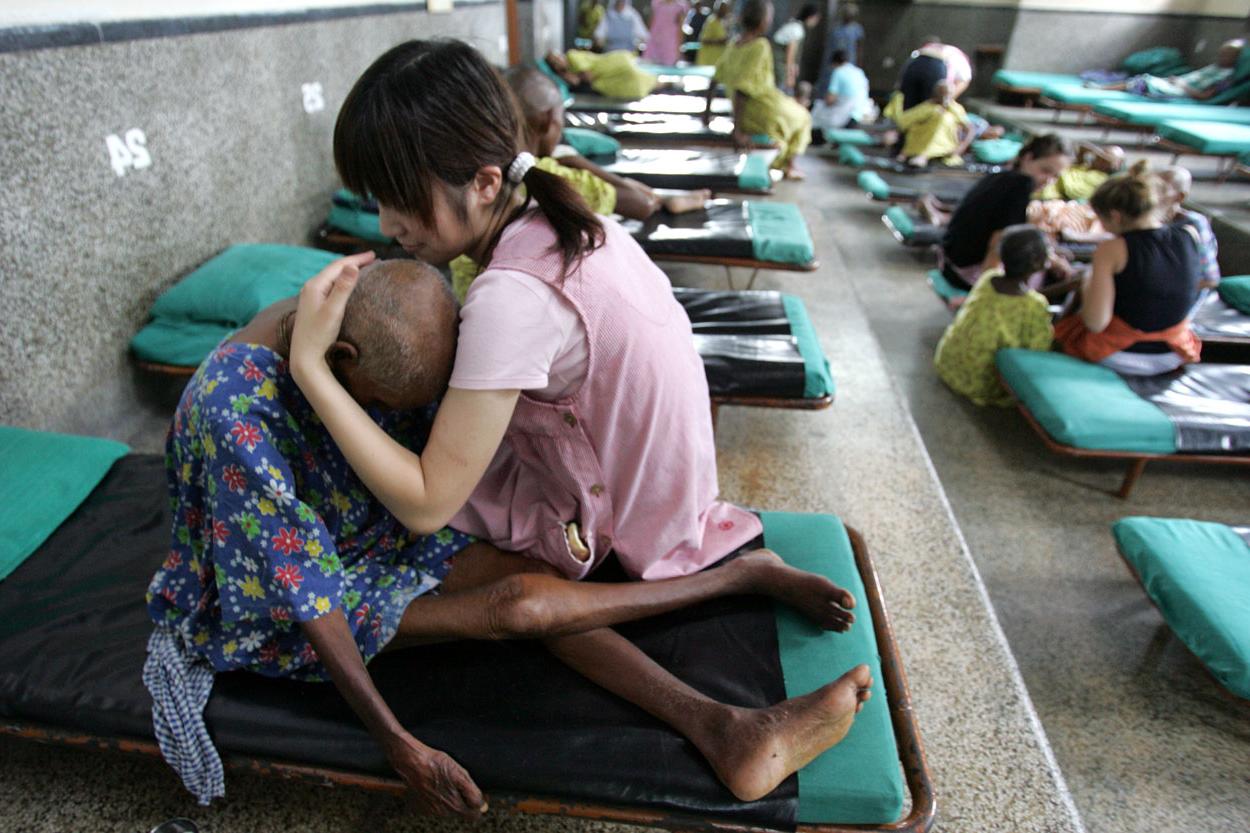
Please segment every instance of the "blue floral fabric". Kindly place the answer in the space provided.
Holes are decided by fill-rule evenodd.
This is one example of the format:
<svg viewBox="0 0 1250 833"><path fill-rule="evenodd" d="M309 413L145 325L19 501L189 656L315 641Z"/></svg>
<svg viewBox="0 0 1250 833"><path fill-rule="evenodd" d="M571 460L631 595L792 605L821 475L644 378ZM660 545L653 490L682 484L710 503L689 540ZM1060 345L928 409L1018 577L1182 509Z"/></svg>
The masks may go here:
<svg viewBox="0 0 1250 833"><path fill-rule="evenodd" d="M182 395L165 446L173 523L171 549L148 588L148 610L154 621L177 628L192 652L207 659L217 671L246 669L270 676L325 679L325 671L298 624L342 609L366 663L393 637L410 600L437 587L448 570L448 559L474 539L450 528L426 536L411 534L365 490L290 375L285 360L267 347L223 341L197 370ZM380 425L401 443L418 451L424 446L434 414L433 406L421 412L375 415Z"/></svg>

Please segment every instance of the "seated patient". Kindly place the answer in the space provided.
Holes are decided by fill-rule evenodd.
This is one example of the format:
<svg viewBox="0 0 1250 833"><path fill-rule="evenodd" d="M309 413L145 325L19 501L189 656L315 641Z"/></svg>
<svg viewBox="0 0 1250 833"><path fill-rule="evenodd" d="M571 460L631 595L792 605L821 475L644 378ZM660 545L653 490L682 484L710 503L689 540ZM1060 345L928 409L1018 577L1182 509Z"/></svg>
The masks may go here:
<svg viewBox="0 0 1250 833"><path fill-rule="evenodd" d="M606 97L628 100L640 99L654 92L659 82L658 77L639 69L635 53L622 50L613 51L601 54L582 50L570 50L562 55L553 51L546 54L545 59L549 67L566 82L573 92L593 92Z"/></svg>
<svg viewBox="0 0 1250 833"><path fill-rule="evenodd" d="M1096 146L1091 144L1081 143L1078 147L1073 163L1050 183L1036 193L1036 199L1043 200L1088 201L1096 189L1110 176L1123 170L1125 163L1125 153L1122 147L1116 145Z"/></svg>
<svg viewBox="0 0 1250 833"><path fill-rule="evenodd" d="M1199 237L1200 288L1205 291L1219 286L1221 275L1218 259L1218 243L1209 219L1200 211L1185 208L1183 204L1188 197L1192 183L1192 174L1185 168L1177 164L1160 169L1158 176L1162 184L1160 219L1167 223L1191 225L1197 232Z"/></svg>
<svg viewBox="0 0 1250 833"><path fill-rule="evenodd" d="M701 209L712 193L705 189L690 191L670 191L661 199L652 188L639 181L619 176L607 171L559 143L563 131L564 107L555 84L543 73L531 67L520 66L506 70L505 79L519 104L524 126L523 144L538 160L538 167L569 179L596 213L609 214L614 211L630 219L644 220L661 209L676 214Z"/></svg>
<svg viewBox="0 0 1250 833"><path fill-rule="evenodd" d="M824 131L859 125L874 109L869 95L869 83L867 77L861 69L849 61L846 51L841 49L833 51L831 72L827 89L812 107L812 120L814 129Z"/></svg>
<svg viewBox="0 0 1250 833"><path fill-rule="evenodd" d="M931 98L909 109L898 112L897 107L902 98L896 96L891 102L895 109L887 108L887 116L892 119L902 134L903 143L897 159L916 167L924 167L935 160L948 165L962 164L962 157L975 137L975 132L964 108L954 100L949 83L940 80L934 87Z"/></svg>
<svg viewBox="0 0 1250 833"><path fill-rule="evenodd" d="M939 376L952 390L978 405L1011 406L1012 398L999 379L995 364L996 351L1007 348L1049 350L1054 339L1046 297L1028 287L1029 277L1044 268L1051 254L1048 239L1042 231L1030 225L1016 225L1005 229L999 243L1001 269L988 270L978 281L939 341L934 361Z"/></svg>
<svg viewBox="0 0 1250 833"><path fill-rule="evenodd" d="M846 630L853 620L851 595L820 576L795 570L765 550L747 553L714 569L680 579L616 584L568 581L539 560L505 553L447 527L427 536L410 533L365 490L290 375L287 359L296 298L269 307L215 350L198 369L184 391L167 440L167 465L174 518L171 549L148 590L148 610L157 626L144 675L156 703L181 716L202 714L214 672L244 669L268 676L333 681L427 810L476 817L485 803L471 777L449 755L424 745L401 727L369 678L366 664L381 651L432 641L542 637L569 666L619 694L613 679L630 679L638 651L627 641L580 651L578 637L622 621L649 616L721 595L761 592L793 605L825 629ZM363 270L346 308L340 335L327 357L350 394L362 404L396 412L374 417L390 434L420 450L433 420L433 405L450 378L456 343L457 308L441 276L423 263L384 261ZM867 666L859 666L819 691L756 711L711 701L668 674L653 687L623 695L655 714L683 703L667 721L694 742L726 785L744 800L758 798L844 736L872 684ZM219 764L216 786L174 764L202 802L222 793ZM175 681L196 676L209 682L179 693ZM188 756L165 749L167 760L182 762Z"/></svg>
<svg viewBox="0 0 1250 833"><path fill-rule="evenodd" d="M1241 39L1226 41L1220 48L1213 63L1179 76L1163 77L1145 74L1130 77L1126 81L1104 86L1103 89L1122 90L1153 98L1178 99L1185 98L1200 101L1209 99L1228 87L1232 81L1244 43Z"/></svg>
<svg viewBox="0 0 1250 833"><path fill-rule="evenodd" d="M804 152L811 140L811 115L804 106L778 89L774 73L772 49L766 34L771 28L774 11L772 0L748 0L741 9L741 34L728 48L716 67L715 80L723 85L733 107L735 145L747 148L750 135L767 135L779 145L781 151L771 165L782 171L787 179L804 179L796 164L796 158ZM704 123L711 119L711 105L715 90L715 84L707 90Z"/></svg>

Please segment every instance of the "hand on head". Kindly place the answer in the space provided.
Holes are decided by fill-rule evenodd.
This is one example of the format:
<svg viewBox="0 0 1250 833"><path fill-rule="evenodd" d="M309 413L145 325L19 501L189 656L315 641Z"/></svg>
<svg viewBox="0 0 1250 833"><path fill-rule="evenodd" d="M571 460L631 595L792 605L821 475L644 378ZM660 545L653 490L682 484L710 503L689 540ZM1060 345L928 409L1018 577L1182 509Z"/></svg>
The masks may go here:
<svg viewBox="0 0 1250 833"><path fill-rule="evenodd" d="M293 370L311 367L320 362L326 362L327 354L337 339L342 322L344 309L358 278L360 268L375 260L375 254L370 251L340 259L333 262L306 283L300 293L299 304L291 335L291 365Z"/></svg>

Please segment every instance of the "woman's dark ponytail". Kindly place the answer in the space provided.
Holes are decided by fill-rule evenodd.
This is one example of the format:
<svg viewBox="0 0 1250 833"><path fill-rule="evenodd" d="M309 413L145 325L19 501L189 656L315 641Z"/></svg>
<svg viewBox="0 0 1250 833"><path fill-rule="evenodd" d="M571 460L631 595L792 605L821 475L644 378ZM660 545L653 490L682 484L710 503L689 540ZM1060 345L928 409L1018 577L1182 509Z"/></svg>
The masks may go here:
<svg viewBox="0 0 1250 833"><path fill-rule="evenodd" d="M566 275L586 254L603 244L605 234L603 226L598 217L587 205L580 193L564 178L533 166L524 176L522 181L528 192L555 231Z"/></svg>

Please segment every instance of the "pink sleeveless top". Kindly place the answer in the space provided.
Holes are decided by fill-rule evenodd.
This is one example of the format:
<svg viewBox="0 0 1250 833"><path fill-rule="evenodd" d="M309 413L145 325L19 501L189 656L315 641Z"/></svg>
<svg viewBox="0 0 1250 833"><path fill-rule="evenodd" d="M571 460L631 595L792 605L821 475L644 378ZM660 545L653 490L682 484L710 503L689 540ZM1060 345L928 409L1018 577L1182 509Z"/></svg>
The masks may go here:
<svg viewBox="0 0 1250 833"><path fill-rule="evenodd" d="M546 403L521 394L501 447L483 479L451 525L507 549L543 559L571 578L583 578L613 551L629 576L651 580L690 574L709 566L761 533L757 516L720 500L706 378L686 314L673 295L667 278L618 224L603 218L607 240L563 280L554 232L540 212L532 212L506 228L489 266L533 275L559 292L579 314L588 337L587 376L581 388L565 399ZM580 562L568 548L564 523L576 520L591 557Z"/></svg>

